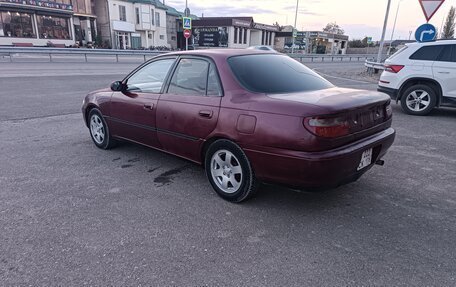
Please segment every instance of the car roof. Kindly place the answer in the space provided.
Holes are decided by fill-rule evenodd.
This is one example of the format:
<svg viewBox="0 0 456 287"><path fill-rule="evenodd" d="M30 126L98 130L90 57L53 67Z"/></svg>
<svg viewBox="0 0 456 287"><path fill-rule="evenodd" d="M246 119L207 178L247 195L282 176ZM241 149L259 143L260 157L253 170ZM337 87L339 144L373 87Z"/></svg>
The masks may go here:
<svg viewBox="0 0 456 287"><path fill-rule="evenodd" d="M418 47L427 46L440 45L444 45L448 44L448 45L452 44L456 44L456 40L454 39L443 39L439 40L430 42L416 42L404 44L409 47Z"/></svg>
<svg viewBox="0 0 456 287"><path fill-rule="evenodd" d="M223 48L225 49L205 49L197 50L183 51L166 53L167 56L172 55L188 55L203 56L207 56L213 58L227 58L233 56L253 55L262 54L267 54L276 55L278 54L271 51L260 50L252 49L229 49Z"/></svg>

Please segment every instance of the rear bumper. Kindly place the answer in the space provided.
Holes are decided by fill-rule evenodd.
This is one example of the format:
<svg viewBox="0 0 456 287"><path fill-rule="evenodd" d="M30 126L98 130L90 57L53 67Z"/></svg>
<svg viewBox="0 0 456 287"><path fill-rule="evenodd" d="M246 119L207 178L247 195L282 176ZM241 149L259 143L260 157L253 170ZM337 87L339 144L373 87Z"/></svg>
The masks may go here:
<svg viewBox="0 0 456 287"><path fill-rule="evenodd" d="M261 147L254 148L244 147L246 153L251 162L257 176L261 181L276 183L299 188L323 189L334 188L347 183L355 181L374 165L376 161L382 158L394 142L395 132L393 128L388 129L364 139L333 150L321 152L303 152ZM372 160L371 164L359 171L357 169L360 162L362 153L371 148L373 149Z"/></svg>
<svg viewBox="0 0 456 287"><path fill-rule="evenodd" d="M377 89L378 92L382 92L385 93L391 97L391 99L396 100L397 100L398 96L398 91L397 89L387 88L389 87L378 86Z"/></svg>

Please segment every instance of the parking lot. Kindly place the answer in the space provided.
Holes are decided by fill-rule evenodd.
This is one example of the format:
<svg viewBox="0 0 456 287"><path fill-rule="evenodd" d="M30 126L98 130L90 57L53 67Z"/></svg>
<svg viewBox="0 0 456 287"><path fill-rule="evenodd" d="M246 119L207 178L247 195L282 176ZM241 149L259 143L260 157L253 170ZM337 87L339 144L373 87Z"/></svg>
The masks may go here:
<svg viewBox="0 0 456 287"><path fill-rule="evenodd" d="M91 90L107 87L112 81L121 79L138 63L0 63L0 279L1 285L112 285L261 286L420 285L455 286L456 277L456 109L436 109L427 117L406 116L395 104L393 126L397 132L396 141L385 158L385 167L375 166L358 181L335 190L319 193L298 192L275 186L263 185L255 198L242 204L232 204L220 199L213 191L202 168L184 160L133 144L124 143L109 152L95 147L83 122L80 110L83 97ZM314 63L308 65L338 86L376 90L376 81L355 74L362 69L362 63ZM355 76L347 79L349 72Z"/></svg>

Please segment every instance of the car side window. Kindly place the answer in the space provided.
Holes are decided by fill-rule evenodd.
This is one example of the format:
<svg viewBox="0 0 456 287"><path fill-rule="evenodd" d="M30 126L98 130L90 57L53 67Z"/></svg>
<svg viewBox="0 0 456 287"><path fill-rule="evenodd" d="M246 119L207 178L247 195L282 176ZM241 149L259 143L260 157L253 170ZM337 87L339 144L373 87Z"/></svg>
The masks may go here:
<svg viewBox="0 0 456 287"><path fill-rule="evenodd" d="M128 90L131 91L143 92L156 93L160 93L162 87L166 77L171 67L175 61L175 59L164 59L155 61L143 67L131 76L127 81Z"/></svg>
<svg viewBox="0 0 456 287"><path fill-rule="evenodd" d="M426 46L422 47L413 54L410 57L411 60L417 60L434 61L438 58L444 47L444 45L433 45L431 46Z"/></svg>
<svg viewBox="0 0 456 287"><path fill-rule="evenodd" d="M209 64L207 61L200 59L184 59L186 58L180 60L178 65L171 79L168 90L168 93L172 94L187 95L198 95L202 96L206 95L206 91L207 85Z"/></svg>
<svg viewBox="0 0 456 287"><path fill-rule="evenodd" d="M454 62L456 62L456 45L451 45L452 47L452 57L451 61Z"/></svg>
<svg viewBox="0 0 456 287"><path fill-rule="evenodd" d="M446 62L451 62L452 60L452 46L454 45L445 45L437 60L437 61Z"/></svg>
<svg viewBox="0 0 456 287"><path fill-rule="evenodd" d="M217 73L216 68L214 64L211 64L209 70L207 85L207 95L210 96L222 96L222 91Z"/></svg>

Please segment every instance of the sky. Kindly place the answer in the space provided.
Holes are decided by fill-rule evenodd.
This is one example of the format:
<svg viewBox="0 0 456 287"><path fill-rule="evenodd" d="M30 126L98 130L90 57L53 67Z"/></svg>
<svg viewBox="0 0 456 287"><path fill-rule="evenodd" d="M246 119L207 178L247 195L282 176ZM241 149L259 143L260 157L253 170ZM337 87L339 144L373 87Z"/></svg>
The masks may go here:
<svg viewBox="0 0 456 287"><path fill-rule="evenodd" d="M345 34L349 35L351 39L360 39L370 35L374 40L380 40L388 0L299 0L299 6L296 26L298 30L321 30L330 22L335 22L345 30ZM253 16L256 23L271 24L277 22L281 25L294 25L296 0L188 0L188 6L192 13L201 17L204 12L204 17L219 16ZM391 39L392 30L399 2L400 1L399 11L394 35L394 39L408 39L412 30L412 38L417 27L426 22L425 18L418 0L392 0L388 22L388 29L386 35L387 40ZM430 21L440 32L442 21L447 15L451 5L456 6L456 0L446 0L439 10ZM185 7L185 0L165 0L165 4L172 6L183 11Z"/></svg>

